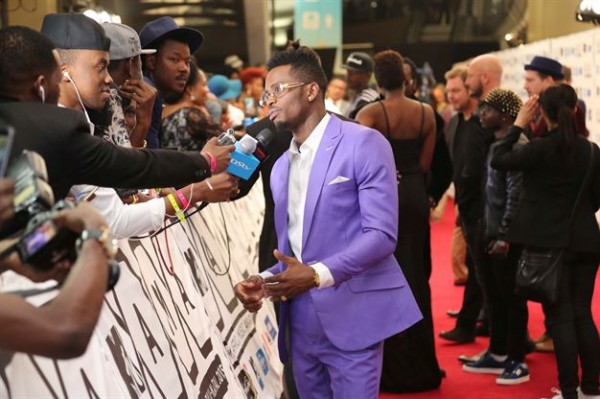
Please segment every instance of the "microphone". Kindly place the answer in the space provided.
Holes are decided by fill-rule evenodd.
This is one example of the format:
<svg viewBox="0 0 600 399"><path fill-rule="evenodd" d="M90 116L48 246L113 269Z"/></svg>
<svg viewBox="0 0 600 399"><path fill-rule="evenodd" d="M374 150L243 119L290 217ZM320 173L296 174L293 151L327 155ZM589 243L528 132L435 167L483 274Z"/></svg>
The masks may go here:
<svg viewBox="0 0 600 399"><path fill-rule="evenodd" d="M260 131L256 136L256 148L253 154L261 163L267 159L269 155L267 149L273 139L274 139L275 135L271 129L265 128Z"/></svg>
<svg viewBox="0 0 600 399"><path fill-rule="evenodd" d="M232 175L236 176L244 180L248 181L261 162L253 154L256 150L258 141L249 135L244 135L239 141L235 142L235 149L231 154L231 159L226 171Z"/></svg>

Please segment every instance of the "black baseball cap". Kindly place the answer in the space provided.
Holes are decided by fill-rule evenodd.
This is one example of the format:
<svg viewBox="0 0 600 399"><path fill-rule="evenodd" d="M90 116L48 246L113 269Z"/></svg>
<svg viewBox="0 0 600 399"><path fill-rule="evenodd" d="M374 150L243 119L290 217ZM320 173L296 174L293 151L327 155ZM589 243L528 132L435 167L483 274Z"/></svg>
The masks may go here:
<svg viewBox="0 0 600 399"><path fill-rule="evenodd" d="M92 50L109 51L111 42L101 25L92 19L82 14L72 13L60 13L58 14L49 14L44 17L42 25L41 32L53 42L58 49L73 50Z"/></svg>
<svg viewBox="0 0 600 399"><path fill-rule="evenodd" d="M370 55L364 52L352 52L348 57L346 61L342 66L343 68L355 71L360 71L369 73L373 72L374 66L374 62Z"/></svg>

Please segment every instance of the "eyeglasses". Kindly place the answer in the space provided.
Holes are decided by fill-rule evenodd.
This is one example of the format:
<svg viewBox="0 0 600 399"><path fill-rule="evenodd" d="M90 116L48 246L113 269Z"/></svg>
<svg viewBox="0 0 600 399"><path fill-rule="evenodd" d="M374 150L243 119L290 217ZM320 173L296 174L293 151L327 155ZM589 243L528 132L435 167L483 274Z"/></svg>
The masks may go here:
<svg viewBox="0 0 600 399"><path fill-rule="evenodd" d="M266 106L269 101L272 97L278 99L284 96L288 91L290 89L301 86L307 84L306 82L295 82L293 83L278 83L272 86L272 91L264 90L259 101L260 106Z"/></svg>

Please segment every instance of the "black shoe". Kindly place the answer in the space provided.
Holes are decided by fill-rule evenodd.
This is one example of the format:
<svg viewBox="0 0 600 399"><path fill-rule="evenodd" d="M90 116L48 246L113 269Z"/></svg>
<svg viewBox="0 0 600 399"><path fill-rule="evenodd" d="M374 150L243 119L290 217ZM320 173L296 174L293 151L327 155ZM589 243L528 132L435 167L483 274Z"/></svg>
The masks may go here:
<svg viewBox="0 0 600 399"><path fill-rule="evenodd" d="M487 349L475 355L470 356L468 355L463 355L465 354L458 356L459 363L460 362L464 364L465 363L475 362L478 361L487 351Z"/></svg>
<svg viewBox="0 0 600 399"><path fill-rule="evenodd" d="M462 344L474 342L475 338L474 332L469 333L469 332L457 327L456 326L453 330L442 332L438 336L442 338L456 343Z"/></svg>
<svg viewBox="0 0 600 399"><path fill-rule="evenodd" d="M450 309L446 312L448 316L453 318L457 318L460 312L460 310L454 310Z"/></svg>

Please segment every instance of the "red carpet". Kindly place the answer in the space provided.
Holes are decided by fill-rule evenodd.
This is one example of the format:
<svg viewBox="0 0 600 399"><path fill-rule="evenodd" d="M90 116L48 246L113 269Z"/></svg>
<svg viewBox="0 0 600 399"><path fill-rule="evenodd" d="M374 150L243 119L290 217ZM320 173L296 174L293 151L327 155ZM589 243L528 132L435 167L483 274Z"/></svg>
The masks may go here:
<svg viewBox="0 0 600 399"><path fill-rule="evenodd" d="M456 321L446 315L447 309L460 309L463 287L454 287L450 261L450 239L454 221L453 203L449 202L443 219L438 223L432 223L432 242L433 274L431 279L432 301L437 354L440 365L448 374L439 389L425 393L397 394L382 393L379 399L399 399L408 398L431 399L449 398L472 399L496 399L502 398L535 399L552 397L551 388L558 386L554 354L535 353L528 355L526 360L530 369L531 381L515 386L500 386L495 383L495 376L472 374L463 371L457 357L461 354L473 355L487 348L488 339L478 337L475 343L463 345L454 345L437 337L439 331L452 329ZM539 304L530 303L529 332L534 339L543 333L543 315ZM600 300L598 294L600 275L597 279L593 306L594 316L597 326L600 319Z"/></svg>

